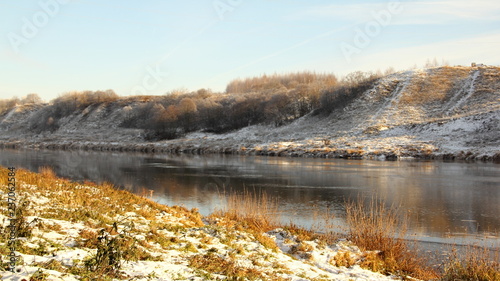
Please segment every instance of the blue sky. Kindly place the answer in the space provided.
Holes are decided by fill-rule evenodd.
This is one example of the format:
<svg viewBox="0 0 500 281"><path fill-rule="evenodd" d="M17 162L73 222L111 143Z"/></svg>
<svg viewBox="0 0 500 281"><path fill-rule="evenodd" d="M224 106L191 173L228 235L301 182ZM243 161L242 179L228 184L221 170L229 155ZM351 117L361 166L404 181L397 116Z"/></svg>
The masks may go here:
<svg viewBox="0 0 500 281"><path fill-rule="evenodd" d="M0 0L0 98L21 97L35 92L48 101L66 92L75 91L112 89L124 96L137 94L160 95L173 90L184 88L190 90L209 88L215 91L223 91L228 82L235 78L251 77L263 74L309 71L334 73L340 76L356 70L369 71L384 70L389 67L408 69L415 65L423 66L428 59L444 60L453 65L468 65L472 62L500 65L500 2L496 0L387 1L261 0L146 0L142 1L122 0Z"/></svg>

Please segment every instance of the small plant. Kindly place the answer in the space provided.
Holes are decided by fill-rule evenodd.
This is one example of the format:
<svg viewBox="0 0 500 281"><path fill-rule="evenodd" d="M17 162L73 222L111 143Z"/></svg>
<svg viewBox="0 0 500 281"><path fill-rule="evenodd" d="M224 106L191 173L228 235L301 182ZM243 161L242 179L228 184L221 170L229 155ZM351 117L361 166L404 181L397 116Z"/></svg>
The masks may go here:
<svg viewBox="0 0 500 281"><path fill-rule="evenodd" d="M353 266L356 262L356 260L350 255L352 254L346 251L345 251L343 252L338 252L330 261L331 264L339 267L341 266L349 268L349 267Z"/></svg>
<svg viewBox="0 0 500 281"><path fill-rule="evenodd" d="M143 259L144 253L135 245L136 240L128 236L125 230L121 233L114 235L112 235L104 229L102 229L97 238L98 241L97 246L97 253L93 256L85 261L84 263L87 270L99 276L104 275L115 277L120 275L119 271L122 265L123 260L139 259L139 258ZM117 223L115 222L111 230L117 233L118 229Z"/></svg>
<svg viewBox="0 0 500 281"><path fill-rule="evenodd" d="M38 269L29 279L29 281L45 281L49 275L50 274L48 274L44 272L40 269Z"/></svg>

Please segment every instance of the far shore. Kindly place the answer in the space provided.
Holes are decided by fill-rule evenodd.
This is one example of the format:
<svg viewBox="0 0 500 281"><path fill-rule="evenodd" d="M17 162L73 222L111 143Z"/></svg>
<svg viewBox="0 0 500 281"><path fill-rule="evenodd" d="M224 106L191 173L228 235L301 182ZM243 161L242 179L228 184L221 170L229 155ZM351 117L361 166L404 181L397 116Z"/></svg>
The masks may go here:
<svg viewBox="0 0 500 281"><path fill-rule="evenodd" d="M54 142L50 141L0 141L0 148L9 149L59 150L82 151L134 152L150 153L186 154L201 155L214 154L237 155L283 157L323 158L336 159L381 160L393 161L400 160L426 160L449 161L473 161L500 162L500 152L486 154L468 151L446 153L422 151L415 147L408 146L404 149L392 149L384 151L368 152L356 149L337 148L333 145L322 147L315 146L290 148L273 146L274 145L264 146L255 145L251 148L243 145L220 145L216 143L198 143L194 140L179 139L174 141L152 142L139 142L87 141L83 142L66 140Z"/></svg>

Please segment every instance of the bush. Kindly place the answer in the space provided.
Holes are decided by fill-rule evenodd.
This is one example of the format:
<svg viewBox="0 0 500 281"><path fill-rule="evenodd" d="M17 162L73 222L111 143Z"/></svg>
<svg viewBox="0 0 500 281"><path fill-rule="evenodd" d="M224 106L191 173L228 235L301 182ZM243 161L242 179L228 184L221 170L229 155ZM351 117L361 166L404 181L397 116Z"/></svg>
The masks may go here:
<svg viewBox="0 0 500 281"><path fill-rule="evenodd" d="M296 88L299 84L306 85L320 85L326 88L329 88L337 84L337 79L335 75L331 74L318 74L313 72L309 72L301 72L285 74L262 75L262 76L243 79L236 79L230 82L226 87L226 93L241 93L260 92L279 89L281 88L292 89Z"/></svg>
<svg viewBox="0 0 500 281"><path fill-rule="evenodd" d="M339 86L336 86L322 92L320 99L320 105L318 113L330 114L333 110L343 108L362 95L366 91L374 86L375 82L378 80L378 76L370 73L355 72L350 74L343 80Z"/></svg>
<svg viewBox="0 0 500 281"><path fill-rule="evenodd" d="M36 104L42 103L42 101L40 97L36 94L32 93L21 99L20 99L16 97L9 99L4 99L0 100L0 115L2 115L6 113L12 109L17 105Z"/></svg>
<svg viewBox="0 0 500 281"><path fill-rule="evenodd" d="M97 250L96 254L85 261L85 266L87 270L98 276L106 275L115 277L120 275L119 271L122 265L123 260L129 260L137 257L138 250L135 239L127 235L125 231L119 234L111 235L113 233L117 233L117 223L115 222L111 230L111 233L103 229L101 230L99 235L97 238Z"/></svg>

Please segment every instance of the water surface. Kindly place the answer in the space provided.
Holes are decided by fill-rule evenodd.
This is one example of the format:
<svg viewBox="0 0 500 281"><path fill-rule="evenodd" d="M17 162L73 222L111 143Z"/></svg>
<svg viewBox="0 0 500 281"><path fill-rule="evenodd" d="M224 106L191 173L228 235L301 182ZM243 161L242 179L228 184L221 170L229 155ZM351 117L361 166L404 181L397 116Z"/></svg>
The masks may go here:
<svg viewBox="0 0 500 281"><path fill-rule="evenodd" d="M205 156L179 155L154 155L126 153L67 151L0 150L0 165L21 167L36 171L43 166L51 166L58 175L76 180L88 180L98 182L108 181L124 189L137 193L152 189L154 200L170 205L183 205L189 208L198 208L205 216L224 203L224 190L257 192L264 191L270 196L278 198L278 204L283 213L281 219L309 227L318 224L318 210L330 210L336 217L335 224L343 226L344 206L345 200L369 200L375 196L390 205L398 206L399 210L410 215L410 231L412 238L423 241L436 242L498 244L500 228L500 165L492 163L429 162L419 161L378 161L327 159L286 158L216 155Z"/></svg>

